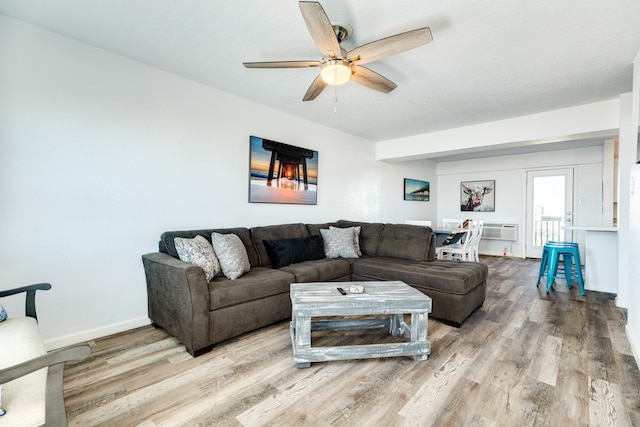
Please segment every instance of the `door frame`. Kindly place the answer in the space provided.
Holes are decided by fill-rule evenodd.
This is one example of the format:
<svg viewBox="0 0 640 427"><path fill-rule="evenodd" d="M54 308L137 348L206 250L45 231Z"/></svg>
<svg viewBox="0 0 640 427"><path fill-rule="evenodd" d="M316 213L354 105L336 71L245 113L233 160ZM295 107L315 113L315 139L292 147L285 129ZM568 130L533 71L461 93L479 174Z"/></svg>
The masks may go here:
<svg viewBox="0 0 640 427"><path fill-rule="evenodd" d="M532 178L537 177L565 175L570 182L566 182L566 189L571 194L565 194L565 209L564 220L560 227L573 225L575 221L576 191L576 166L566 166L556 168L532 169L525 169L525 186L526 190L525 199L525 218L524 222L525 226L524 239L524 256L530 258L541 258L542 247L537 247L533 246L533 235L532 231L533 225L533 213L532 208L533 197ZM564 230L564 241L573 241L573 232L570 230ZM567 213L569 213L570 222L567 222ZM567 204L569 204L569 208L567 210Z"/></svg>

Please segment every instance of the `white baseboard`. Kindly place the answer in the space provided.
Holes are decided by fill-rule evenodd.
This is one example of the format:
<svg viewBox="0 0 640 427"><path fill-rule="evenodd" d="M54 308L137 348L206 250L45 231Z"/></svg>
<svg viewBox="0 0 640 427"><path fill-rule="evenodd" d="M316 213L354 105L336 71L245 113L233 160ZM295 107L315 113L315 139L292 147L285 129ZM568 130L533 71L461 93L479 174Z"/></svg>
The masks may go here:
<svg viewBox="0 0 640 427"><path fill-rule="evenodd" d="M640 342L635 341L635 337L632 332L629 328L629 324L627 323L626 328L625 326L626 335L628 339L637 365L640 366Z"/></svg>
<svg viewBox="0 0 640 427"><path fill-rule="evenodd" d="M520 258L524 259L525 257L515 254L509 252L508 251L506 256L505 256L503 251L484 250L479 252L480 255L495 256L499 257L512 258Z"/></svg>
<svg viewBox="0 0 640 427"><path fill-rule="evenodd" d="M49 351L66 346L99 338L136 328L148 325L151 323L149 317L142 317L102 327L84 331L44 341L45 348Z"/></svg>
<svg viewBox="0 0 640 427"><path fill-rule="evenodd" d="M599 292L604 293L615 294L617 293L617 289L604 287L602 286L590 286L589 283L585 277L585 290ZM561 281L564 277L560 277Z"/></svg>

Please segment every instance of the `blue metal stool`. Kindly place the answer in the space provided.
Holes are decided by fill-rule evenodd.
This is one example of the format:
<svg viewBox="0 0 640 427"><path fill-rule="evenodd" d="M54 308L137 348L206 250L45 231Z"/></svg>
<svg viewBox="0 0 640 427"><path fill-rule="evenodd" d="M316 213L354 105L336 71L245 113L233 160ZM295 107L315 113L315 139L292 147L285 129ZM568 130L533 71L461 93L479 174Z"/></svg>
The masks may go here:
<svg viewBox="0 0 640 427"><path fill-rule="evenodd" d="M548 277L549 263L549 254L552 250L552 245L558 244L562 242L556 242L550 241L544 245L541 258L540 269L537 281L537 287L542 279L542 277ZM564 267L557 267L563 271L564 271ZM568 285L571 287L571 284Z"/></svg>
<svg viewBox="0 0 640 427"><path fill-rule="evenodd" d="M542 277L548 277L549 263L549 253L552 252L552 245L563 244L565 242L558 242L550 241L545 244L543 248L541 260L540 269L537 281L537 287L542 279ZM561 268L558 263L558 269L564 271L564 264ZM568 253L566 257L571 257ZM571 283L569 283L569 287L571 287ZM557 276L557 273L553 276ZM565 274L566 277L566 271Z"/></svg>
<svg viewBox="0 0 640 427"><path fill-rule="evenodd" d="M574 265L580 265L579 252L579 247L578 243L572 242L566 242L548 241L547 244L555 246L559 246L563 248L568 246L575 248L578 254L575 258L572 253L566 252L562 252L563 260L562 267L558 261L554 276L554 282L559 273L563 272L567 281L568 288L572 288L572 280L577 280L577 272ZM578 261L572 263L573 257ZM569 270L565 269L568 265Z"/></svg>
<svg viewBox="0 0 640 427"><path fill-rule="evenodd" d="M569 288L572 288L572 280L577 280L579 284L581 294L585 295L578 244L574 242L547 242L543 248L540 270L536 287L538 286L543 276L547 275L547 293L550 291L555 280L558 276L558 270L563 271ZM559 268L559 259L562 254L563 260L563 266Z"/></svg>

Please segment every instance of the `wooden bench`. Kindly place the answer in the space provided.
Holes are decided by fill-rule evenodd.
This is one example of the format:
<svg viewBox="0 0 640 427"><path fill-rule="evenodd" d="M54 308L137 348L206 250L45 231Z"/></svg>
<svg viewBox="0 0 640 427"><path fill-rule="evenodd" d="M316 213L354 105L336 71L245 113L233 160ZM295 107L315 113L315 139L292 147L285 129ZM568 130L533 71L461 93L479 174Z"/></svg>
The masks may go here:
<svg viewBox="0 0 640 427"><path fill-rule="evenodd" d="M0 298L25 292L25 316L11 316L0 323L0 374L1 400L0 407L7 412L0 417L0 425L65 426L67 422L63 391L63 377L65 361L82 360L92 354L89 345L82 343L47 352L38 331L35 298L36 290L49 290L52 286L48 283L40 283L19 288L0 291Z"/></svg>

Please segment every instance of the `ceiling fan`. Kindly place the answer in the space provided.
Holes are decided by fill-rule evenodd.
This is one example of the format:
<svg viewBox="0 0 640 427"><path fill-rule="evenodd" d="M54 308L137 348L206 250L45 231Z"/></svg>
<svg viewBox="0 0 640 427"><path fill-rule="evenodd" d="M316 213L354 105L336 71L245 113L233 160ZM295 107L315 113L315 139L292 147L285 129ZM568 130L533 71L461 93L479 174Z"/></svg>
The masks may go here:
<svg viewBox="0 0 640 427"><path fill-rule="evenodd" d="M337 23L331 24L321 4L314 1L300 1L299 6L308 29L316 45L324 56L321 60L284 61L262 62L246 62L242 64L247 68L298 68L321 67L321 72L315 79L303 97L303 101L314 100L328 84L336 86L351 80L364 86L388 94L398 86L388 79L362 65L394 55L417 47L432 41L431 31L428 27L420 28L371 42L355 48L348 52L339 45L352 34L352 28L347 24Z"/></svg>

